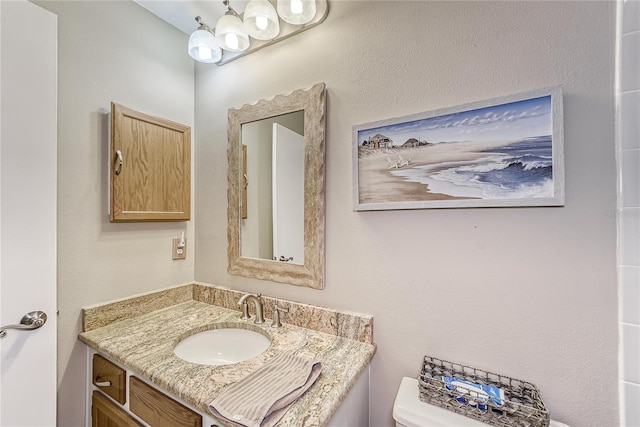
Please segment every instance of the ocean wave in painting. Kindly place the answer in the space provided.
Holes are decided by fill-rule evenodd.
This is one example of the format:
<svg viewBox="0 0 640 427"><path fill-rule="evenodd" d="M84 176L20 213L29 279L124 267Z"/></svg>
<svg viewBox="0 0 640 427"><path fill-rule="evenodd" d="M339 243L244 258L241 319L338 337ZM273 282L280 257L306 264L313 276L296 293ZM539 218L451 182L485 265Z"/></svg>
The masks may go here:
<svg viewBox="0 0 640 427"><path fill-rule="evenodd" d="M418 167L408 170L394 171L395 175L401 176L406 180L428 184L430 192L445 194L458 197L490 199L553 197L553 165L551 135L542 137L530 138L495 149L487 150L487 157L472 161L450 162Z"/></svg>

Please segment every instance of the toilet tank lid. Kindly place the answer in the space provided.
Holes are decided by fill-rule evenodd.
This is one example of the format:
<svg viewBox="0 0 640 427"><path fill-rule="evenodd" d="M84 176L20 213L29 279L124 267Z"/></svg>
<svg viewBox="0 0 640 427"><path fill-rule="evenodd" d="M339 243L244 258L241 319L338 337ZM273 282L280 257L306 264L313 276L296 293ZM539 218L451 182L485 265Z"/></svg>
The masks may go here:
<svg viewBox="0 0 640 427"><path fill-rule="evenodd" d="M468 427L487 427L487 424L481 422L450 411L440 407L423 402L419 398L419 391L417 378L404 377L402 380L396 396L393 408L393 417L396 422L408 427L422 427L426 426L441 427L453 426ZM549 427L570 427L565 424L552 420Z"/></svg>
<svg viewBox="0 0 640 427"><path fill-rule="evenodd" d="M433 405L420 401L419 394L418 382L415 378L404 377L402 380L396 396L393 408L393 417L396 422L408 427L422 427L426 426L441 427L453 426L460 427L487 427L487 424L481 422Z"/></svg>

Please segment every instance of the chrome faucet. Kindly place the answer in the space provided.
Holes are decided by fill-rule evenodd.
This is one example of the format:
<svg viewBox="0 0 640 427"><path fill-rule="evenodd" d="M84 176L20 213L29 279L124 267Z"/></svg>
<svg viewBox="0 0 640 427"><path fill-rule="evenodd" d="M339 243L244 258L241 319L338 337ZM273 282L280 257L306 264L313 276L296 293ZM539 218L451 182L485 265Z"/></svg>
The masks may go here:
<svg viewBox="0 0 640 427"><path fill-rule="evenodd" d="M250 318L248 311L248 300L253 300L255 305L256 317L253 323L259 324L264 323L263 307L263 303L261 298L261 294L246 294L238 300L238 305L242 306L243 312L241 319L245 320Z"/></svg>

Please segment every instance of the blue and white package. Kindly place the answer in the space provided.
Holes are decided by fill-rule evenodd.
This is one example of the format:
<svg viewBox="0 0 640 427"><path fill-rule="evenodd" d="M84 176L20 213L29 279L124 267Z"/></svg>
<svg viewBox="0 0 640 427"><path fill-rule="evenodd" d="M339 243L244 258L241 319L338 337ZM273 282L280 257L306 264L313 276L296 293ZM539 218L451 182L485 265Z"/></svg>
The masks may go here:
<svg viewBox="0 0 640 427"><path fill-rule="evenodd" d="M447 377L443 376L442 380L448 390L454 390L462 395L456 399L464 404L468 400L474 403L474 407L476 402L485 402L490 399L493 404L499 406L503 406L504 396L504 391L498 387L491 385L483 385L469 382L456 377Z"/></svg>

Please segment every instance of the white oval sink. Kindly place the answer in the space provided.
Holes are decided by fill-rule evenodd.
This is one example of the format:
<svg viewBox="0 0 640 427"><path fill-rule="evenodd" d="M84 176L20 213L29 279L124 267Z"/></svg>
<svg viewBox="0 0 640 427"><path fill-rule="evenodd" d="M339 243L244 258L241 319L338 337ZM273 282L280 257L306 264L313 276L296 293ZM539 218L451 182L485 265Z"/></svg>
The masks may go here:
<svg viewBox="0 0 640 427"><path fill-rule="evenodd" d="M270 339L260 333L250 330L238 328L223 328L209 330L192 335L179 342L174 349L174 353L180 358L189 362L206 365L224 365L238 363L258 356L270 346Z"/></svg>

